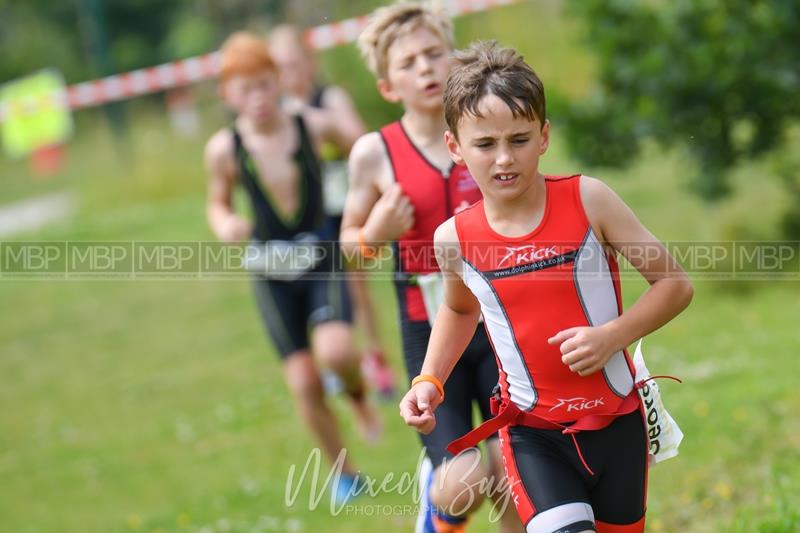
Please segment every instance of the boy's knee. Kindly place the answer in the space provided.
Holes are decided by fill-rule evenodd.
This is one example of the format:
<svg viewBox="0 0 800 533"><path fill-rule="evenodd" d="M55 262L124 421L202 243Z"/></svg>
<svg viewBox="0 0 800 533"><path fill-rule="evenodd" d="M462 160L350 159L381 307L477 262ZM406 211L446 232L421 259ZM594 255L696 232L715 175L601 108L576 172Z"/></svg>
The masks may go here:
<svg viewBox="0 0 800 533"><path fill-rule="evenodd" d="M321 365L330 369L337 373L341 373L348 370L354 366L356 361L355 355L352 347L338 346L329 346L319 350L315 356Z"/></svg>
<svg viewBox="0 0 800 533"><path fill-rule="evenodd" d="M357 354L354 348L351 327L343 323L330 323L318 326L315 330L313 336L313 350L315 359L322 365L330 368L337 373L348 370L355 366L358 362Z"/></svg>
<svg viewBox="0 0 800 533"><path fill-rule="evenodd" d="M296 402L300 404L315 403L321 401L324 397L324 390L322 382L317 369L310 357L306 357L306 361L298 361L295 365L291 358L287 361L286 376L287 386L290 393Z"/></svg>
<svg viewBox="0 0 800 533"><path fill-rule="evenodd" d="M480 460L480 456L475 452L470 452L448 460L437 469L431 489L431 502L447 514L455 516L463 516L471 514L480 506L486 497L491 475L490 471Z"/></svg>

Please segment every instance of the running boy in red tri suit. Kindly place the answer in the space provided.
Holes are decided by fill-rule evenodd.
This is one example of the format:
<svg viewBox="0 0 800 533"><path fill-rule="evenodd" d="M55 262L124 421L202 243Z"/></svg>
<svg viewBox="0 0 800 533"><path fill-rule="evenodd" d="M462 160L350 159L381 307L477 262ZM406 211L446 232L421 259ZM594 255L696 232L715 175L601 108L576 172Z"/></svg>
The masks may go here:
<svg viewBox="0 0 800 533"><path fill-rule="evenodd" d="M539 172L539 160L548 147L550 127L546 119L544 90L540 79L515 51L486 41L458 54L445 91L446 139L453 161L466 164L480 186L484 200L444 222L435 233L437 257L445 278L445 302L438 313L422 370L401 403L401 414L407 423L425 434L437 423L433 412L442 401L442 389L481 313L498 361L500 384L496 418L450 446L451 452L471 445L498 428L514 504L528 533L636 533L644 531L647 471L647 438L634 381L634 368L625 347L668 322L688 306L693 294L691 282L660 242L645 229L625 203L603 182L584 176L546 176ZM651 285L631 308L623 314L616 255L621 253Z"/></svg>
<svg viewBox="0 0 800 533"><path fill-rule="evenodd" d="M344 211L341 234L343 250L369 256L385 243L392 243L396 252L396 281L404 359L410 377L420 373L431 329L419 280L438 271L433 250L433 234L438 225L480 199L480 190L465 166L451 161L443 139L446 128L442 96L451 65L450 54L453 49L452 28L446 16L418 4L403 2L377 9L359 38L360 49L377 79L378 90L386 100L403 105L403 118L357 140L349 157L350 185ZM451 440L472 429L473 408L477 406L483 418L490 418L489 399L499 377L486 332L472 323L463 356L452 372L457 378L447 388L448 397L439 411L440 426L422 437L428 458L420 472L423 485L417 533L460 533L487 495L498 497L501 492L464 488L468 485L503 486L502 459L496 437L487 441L488 465L476 460L473 452L454 456L445 449ZM503 533L522 530L516 516L509 510L500 521Z"/></svg>

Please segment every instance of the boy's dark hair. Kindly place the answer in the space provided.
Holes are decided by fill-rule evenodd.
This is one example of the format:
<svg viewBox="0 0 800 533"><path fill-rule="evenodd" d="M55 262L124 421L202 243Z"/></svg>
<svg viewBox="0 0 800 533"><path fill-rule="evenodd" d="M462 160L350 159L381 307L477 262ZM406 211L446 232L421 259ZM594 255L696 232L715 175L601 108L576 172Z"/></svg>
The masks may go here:
<svg viewBox="0 0 800 533"><path fill-rule="evenodd" d="M481 99L488 94L492 94L503 100L511 110L514 117L524 116L530 120L538 119L543 126L546 119L545 93L542 82L533 70L514 49L503 47L493 40L473 42L468 49L456 51L454 55L454 66L448 78L444 95L444 104L445 118L449 129L457 138L457 126L462 116L466 113L479 117L478 105Z"/></svg>

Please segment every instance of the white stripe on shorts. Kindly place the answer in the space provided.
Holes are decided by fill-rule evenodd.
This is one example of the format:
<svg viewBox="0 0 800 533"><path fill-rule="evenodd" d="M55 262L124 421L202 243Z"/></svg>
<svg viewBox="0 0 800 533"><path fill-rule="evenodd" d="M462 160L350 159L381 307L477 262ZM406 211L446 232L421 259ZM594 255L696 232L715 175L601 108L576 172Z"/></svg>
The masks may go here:
<svg viewBox="0 0 800 533"><path fill-rule="evenodd" d="M592 508L589 504L582 502L573 502L552 508L540 513L536 514L526 526L526 533L551 533L574 523L588 521L594 523L594 516Z"/></svg>

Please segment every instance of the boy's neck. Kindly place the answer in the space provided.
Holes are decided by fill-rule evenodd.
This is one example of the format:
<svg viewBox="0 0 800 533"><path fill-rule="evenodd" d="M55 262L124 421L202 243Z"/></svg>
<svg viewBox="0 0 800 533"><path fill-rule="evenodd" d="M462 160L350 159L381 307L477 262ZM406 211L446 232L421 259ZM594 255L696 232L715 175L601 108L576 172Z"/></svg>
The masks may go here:
<svg viewBox="0 0 800 533"><path fill-rule="evenodd" d="M401 119L401 123L406 131L413 140L422 145L429 145L433 143L439 142L443 143L444 134L447 129L443 109L439 112L433 113L429 113L407 108Z"/></svg>
<svg viewBox="0 0 800 533"><path fill-rule="evenodd" d="M239 115L236 120L237 128L241 131L245 131L249 133L264 135L271 135L281 130L284 126L286 121L286 114L278 110L269 120L258 122L254 121L247 116Z"/></svg>
<svg viewBox="0 0 800 533"><path fill-rule="evenodd" d="M288 94L292 97L296 98L306 104L310 104L313 99L316 86L314 82L310 82L295 90Z"/></svg>
<svg viewBox="0 0 800 533"><path fill-rule="evenodd" d="M546 207L547 197L547 188L544 174L537 172L535 178L527 189L517 197L506 200L490 197L484 197L484 207L487 218L495 231L509 237L521 236L531 232L538 226L542 219Z"/></svg>

